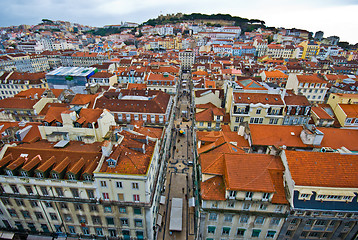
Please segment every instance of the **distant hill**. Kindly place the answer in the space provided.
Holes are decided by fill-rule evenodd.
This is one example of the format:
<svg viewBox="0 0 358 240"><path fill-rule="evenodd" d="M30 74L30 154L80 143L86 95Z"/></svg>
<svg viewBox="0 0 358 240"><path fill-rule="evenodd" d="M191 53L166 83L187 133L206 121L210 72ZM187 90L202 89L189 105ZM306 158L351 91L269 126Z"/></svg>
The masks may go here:
<svg viewBox="0 0 358 240"><path fill-rule="evenodd" d="M243 32L251 31L260 27L266 27L264 21L256 19L248 19L235 16L231 16L230 14L214 14L210 15L198 13L184 14L178 13L176 14L169 14L165 16L161 15L154 19L150 19L142 24L145 25L153 25L151 26L166 24L181 22L186 21L192 21L195 23L204 23L208 25L219 26L227 25L236 26L240 26Z"/></svg>

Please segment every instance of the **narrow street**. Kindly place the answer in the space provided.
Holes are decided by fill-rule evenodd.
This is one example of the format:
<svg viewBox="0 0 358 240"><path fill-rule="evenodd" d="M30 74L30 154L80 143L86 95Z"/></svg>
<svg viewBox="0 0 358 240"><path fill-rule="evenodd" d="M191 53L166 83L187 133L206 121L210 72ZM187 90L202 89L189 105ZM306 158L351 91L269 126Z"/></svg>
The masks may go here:
<svg viewBox="0 0 358 240"><path fill-rule="evenodd" d="M175 115L174 122L174 128L172 132L172 139L171 156L168 161L166 175L165 190L161 198L162 199L159 210L159 213L162 217L162 224L159 230L157 239L161 239L165 240L172 239L195 239L194 230L195 222L194 224L193 189L193 176L192 125L192 109L190 109L191 103L190 80L190 74L183 74L178 85L178 100L177 105L172 108ZM181 198L183 203L182 210L182 214L181 231L180 228L180 221L176 222L171 218L172 204L172 198ZM170 225L179 225L178 229L174 230L170 229ZM180 219L180 215L175 217Z"/></svg>

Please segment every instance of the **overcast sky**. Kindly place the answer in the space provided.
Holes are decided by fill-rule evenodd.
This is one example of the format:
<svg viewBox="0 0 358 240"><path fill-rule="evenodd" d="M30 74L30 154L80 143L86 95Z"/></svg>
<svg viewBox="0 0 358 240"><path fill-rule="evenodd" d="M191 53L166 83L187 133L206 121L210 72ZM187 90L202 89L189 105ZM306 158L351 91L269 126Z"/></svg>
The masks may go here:
<svg viewBox="0 0 358 240"><path fill-rule="evenodd" d="M41 22L41 19L46 18L53 20L64 20L92 26L103 26L109 24L120 24L121 21L127 21L141 23L151 18L156 18L159 14L176 13L178 12L187 13L199 12L208 14L221 13L253 19L265 20L267 26L284 27L290 28L294 27L308 30L314 32L320 30L324 31L324 37L335 35L340 37L342 41L348 41L351 43L358 43L358 23L357 19L358 7L358 0L244 0L125 0L0 0L1 5L0 12L0 26L7 26L23 24L27 24L32 25Z"/></svg>

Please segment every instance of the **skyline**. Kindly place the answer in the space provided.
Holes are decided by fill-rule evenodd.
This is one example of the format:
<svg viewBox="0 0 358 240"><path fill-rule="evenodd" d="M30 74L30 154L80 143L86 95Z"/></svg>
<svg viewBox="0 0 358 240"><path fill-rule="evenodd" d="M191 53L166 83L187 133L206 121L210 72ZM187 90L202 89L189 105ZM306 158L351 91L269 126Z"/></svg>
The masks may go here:
<svg viewBox="0 0 358 240"><path fill-rule="evenodd" d="M335 35L340 37L340 41L346 41L352 44L358 43L358 32L353 30L358 28L358 23L354 19L355 14L358 10L358 0L346 0L342 1L328 0L329 1L318 0L312 3L307 0L298 1L296 0L288 2L283 0L276 0L268 4L263 0L253 0L248 3L243 4L239 2L233 3L228 0L222 0L220 6L216 6L217 2L210 0L206 1L202 0L198 0L194 2L187 0L178 1L170 0L164 4L158 0L139 1L109 0L105 1L95 0L80 0L73 2L69 0L60 1L56 0L32 0L28 1L20 0L16 0L4 4L0 11L1 17L1 21L0 26L3 27L24 24L33 25L40 23L42 19L60 20L98 27L102 27L105 25L112 25L127 21L131 22L142 23L161 14L165 15L179 12L184 13L192 13L196 12L206 14L215 14L219 13L251 19L259 19L266 22L266 26L304 29L314 33L320 30L324 32L324 37Z"/></svg>

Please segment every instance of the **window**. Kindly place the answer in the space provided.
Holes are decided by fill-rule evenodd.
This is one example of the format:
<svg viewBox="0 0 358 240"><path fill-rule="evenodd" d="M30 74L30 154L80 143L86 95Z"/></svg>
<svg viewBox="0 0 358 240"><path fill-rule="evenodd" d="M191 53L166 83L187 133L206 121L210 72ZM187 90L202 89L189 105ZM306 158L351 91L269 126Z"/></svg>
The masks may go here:
<svg viewBox="0 0 358 240"><path fill-rule="evenodd" d="M276 233L276 231L268 231L266 237L267 238L274 238Z"/></svg>
<svg viewBox="0 0 358 240"><path fill-rule="evenodd" d="M315 225L320 226L325 226L327 223L327 221L323 220L317 220L315 223Z"/></svg>
<svg viewBox="0 0 358 240"><path fill-rule="evenodd" d="M133 201L135 202L140 201L140 196L138 194L134 194L133 197Z"/></svg>
<svg viewBox="0 0 358 240"><path fill-rule="evenodd" d="M256 217L255 224L263 224L265 219L265 218L261 216L257 216L259 217Z"/></svg>
<svg viewBox="0 0 358 240"><path fill-rule="evenodd" d="M7 209L8 212L10 216L15 217L17 217L17 214L15 210L13 209Z"/></svg>
<svg viewBox="0 0 358 240"><path fill-rule="evenodd" d="M127 218L121 218L120 221L121 221L121 225L124 226L129 226L129 222Z"/></svg>
<svg viewBox="0 0 358 240"><path fill-rule="evenodd" d="M106 217L107 225L114 225L114 218L112 217Z"/></svg>
<svg viewBox="0 0 358 240"><path fill-rule="evenodd" d="M53 220L57 220L58 219L56 214L55 213L51 213L49 214L52 221Z"/></svg>
<svg viewBox="0 0 358 240"><path fill-rule="evenodd" d="M72 188L70 189L72 194L74 198L79 198L79 194L78 189Z"/></svg>
<svg viewBox="0 0 358 240"><path fill-rule="evenodd" d="M59 197L63 197L64 195L62 188L58 187L55 188L57 194Z"/></svg>
<svg viewBox="0 0 358 240"><path fill-rule="evenodd" d="M100 181L101 188L102 187L107 187L106 181Z"/></svg>
<svg viewBox="0 0 358 240"><path fill-rule="evenodd" d="M112 211L111 206L109 205L105 205L104 208L104 212L109 213L113 212Z"/></svg>
<svg viewBox="0 0 358 240"><path fill-rule="evenodd" d="M94 199L95 198L94 193L94 191L92 190L87 189L86 191L87 191L88 198L90 199Z"/></svg>
<svg viewBox="0 0 358 240"><path fill-rule="evenodd" d="M276 217L273 217L270 222L271 225L279 225L281 219Z"/></svg>
<svg viewBox="0 0 358 240"><path fill-rule="evenodd" d="M34 212L36 217L38 220L43 219L43 216L41 212Z"/></svg>
<svg viewBox="0 0 358 240"><path fill-rule="evenodd" d="M123 188L122 183L123 182L116 182L116 187L119 188Z"/></svg>
<svg viewBox="0 0 358 240"><path fill-rule="evenodd" d="M237 193L236 191L229 191L229 197L235 198Z"/></svg>
<svg viewBox="0 0 358 240"><path fill-rule="evenodd" d="M82 209L83 211L82 205L83 204L74 204L75 210L81 211Z"/></svg>
<svg viewBox="0 0 358 240"><path fill-rule="evenodd" d="M234 208L235 204L235 202L231 201L227 203L227 207L232 208Z"/></svg>
<svg viewBox="0 0 358 240"><path fill-rule="evenodd" d="M251 205L250 203L244 203L243 206L243 210L249 210Z"/></svg>
<svg viewBox="0 0 358 240"><path fill-rule="evenodd" d="M60 203L61 210L62 209L68 209L67 203Z"/></svg>
<svg viewBox="0 0 358 240"><path fill-rule="evenodd" d="M141 208L133 208L134 214L139 214L140 216L141 212Z"/></svg>
<svg viewBox="0 0 358 240"><path fill-rule="evenodd" d="M222 230L222 235L229 235L230 233L230 228L228 227L223 227Z"/></svg>
<svg viewBox="0 0 358 240"><path fill-rule="evenodd" d="M250 217L246 215L242 215L240 218L240 223L247 223L249 218Z"/></svg>
<svg viewBox="0 0 358 240"><path fill-rule="evenodd" d="M240 236L244 236L245 234L246 229L240 229L240 227L237 231L237 235Z"/></svg>
<svg viewBox="0 0 358 240"><path fill-rule="evenodd" d="M253 229L252 232L252 237L259 237L261 232L261 230L255 229Z"/></svg>
<svg viewBox="0 0 358 240"><path fill-rule="evenodd" d="M225 214L224 217L224 221L228 222L232 222L233 216L234 215L229 214Z"/></svg>
<svg viewBox="0 0 358 240"><path fill-rule="evenodd" d="M103 199L105 200L109 200L109 194L107 193L102 193Z"/></svg>
<svg viewBox="0 0 358 240"><path fill-rule="evenodd" d="M126 207L119 207L119 212L122 213L126 213Z"/></svg>
<svg viewBox="0 0 358 240"><path fill-rule="evenodd" d="M103 236L103 232L102 228L96 228L96 234L99 236Z"/></svg>
<svg viewBox="0 0 358 240"><path fill-rule="evenodd" d="M44 196L48 196L48 192L46 187L40 187L40 189L42 193Z"/></svg>
<svg viewBox="0 0 358 240"><path fill-rule="evenodd" d="M93 224L101 225L102 223L101 218L98 216L92 216L92 220Z"/></svg>
<svg viewBox="0 0 358 240"><path fill-rule="evenodd" d="M139 189L138 183L132 183L132 189Z"/></svg>
<svg viewBox="0 0 358 240"><path fill-rule="evenodd" d="M140 219L135 219L134 222L135 222L135 226L138 227L142 227L143 225L142 220Z"/></svg>
<svg viewBox="0 0 358 240"><path fill-rule="evenodd" d="M82 231L84 235L89 235L90 233L89 228L87 227L82 227Z"/></svg>
<svg viewBox="0 0 358 240"><path fill-rule="evenodd" d="M257 109L256 111L256 115L257 113L258 115L261 114L261 109Z"/></svg>
<svg viewBox="0 0 358 240"><path fill-rule="evenodd" d="M76 180L76 178L74 174L68 173L68 175L67 175L69 180ZM81 139L78 139L78 141L82 141L82 138L81 136L77 136L77 138L81 137Z"/></svg>
<svg viewBox="0 0 358 240"><path fill-rule="evenodd" d="M75 227L73 226L68 226L70 234L71 233L72 234L76 234Z"/></svg>
<svg viewBox="0 0 358 240"><path fill-rule="evenodd" d="M22 214L24 218L31 218L29 212L30 211L21 211Z"/></svg>
<svg viewBox="0 0 358 240"><path fill-rule="evenodd" d="M208 234L210 233L211 234L215 234L216 227L214 226L208 226L208 232L207 230Z"/></svg>
<svg viewBox="0 0 358 240"><path fill-rule="evenodd" d="M117 236L116 231L115 229L108 229L109 235L111 237L116 237Z"/></svg>
<svg viewBox="0 0 358 240"><path fill-rule="evenodd" d="M81 223L86 223L87 221L86 220L86 216L78 215L77 214L78 221Z"/></svg>
<svg viewBox="0 0 358 240"><path fill-rule="evenodd" d="M271 193L263 193L263 195L262 200L265 201L269 200L270 194Z"/></svg>
<svg viewBox="0 0 358 240"><path fill-rule="evenodd" d="M209 216L209 220L214 221L218 220L217 219L217 213L210 213Z"/></svg>
<svg viewBox="0 0 358 240"><path fill-rule="evenodd" d="M96 205L92 204L88 206L90 207L89 208L91 212L98 212L98 209Z"/></svg>
<svg viewBox="0 0 358 240"><path fill-rule="evenodd" d="M23 200L21 200L15 199L15 201L18 207L19 206L24 206L24 204Z"/></svg>
<svg viewBox="0 0 358 240"><path fill-rule="evenodd" d="M11 188L14 194L19 194L19 193L18 189L16 185L10 185Z"/></svg>
<svg viewBox="0 0 358 240"><path fill-rule="evenodd" d="M118 196L118 201L124 201L124 194L122 193L117 194Z"/></svg>
<svg viewBox="0 0 358 240"><path fill-rule="evenodd" d="M260 204L259 209L262 210L266 210L267 209L267 205L265 204Z"/></svg>
<svg viewBox="0 0 358 240"><path fill-rule="evenodd" d="M245 198L248 200L251 200L253 195L253 192L246 192Z"/></svg>
<svg viewBox="0 0 358 240"><path fill-rule="evenodd" d="M73 220L72 221L72 216L68 214L64 214L64 218L66 222L72 222Z"/></svg>

